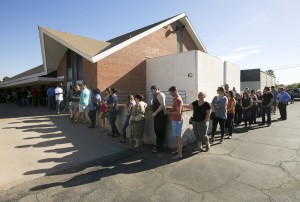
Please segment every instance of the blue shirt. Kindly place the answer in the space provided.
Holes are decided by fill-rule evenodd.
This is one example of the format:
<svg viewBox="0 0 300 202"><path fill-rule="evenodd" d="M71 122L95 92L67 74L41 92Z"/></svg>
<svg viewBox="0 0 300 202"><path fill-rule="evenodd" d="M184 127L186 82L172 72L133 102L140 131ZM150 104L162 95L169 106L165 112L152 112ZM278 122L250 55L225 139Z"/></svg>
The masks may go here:
<svg viewBox="0 0 300 202"><path fill-rule="evenodd" d="M291 99L290 95L286 92L284 91L280 93L279 93L277 97L278 102L285 102L286 103L290 101Z"/></svg>
<svg viewBox="0 0 300 202"><path fill-rule="evenodd" d="M109 111L113 111L117 112L119 110L118 103L118 97L115 95L111 96L110 95L107 101L107 104L112 104L113 102L114 106L113 110L109 109L107 110Z"/></svg>
<svg viewBox="0 0 300 202"><path fill-rule="evenodd" d="M215 116L223 119L227 119L227 108L228 100L226 96L223 96L221 99L219 96L215 96L213 99L211 106L213 112L215 112Z"/></svg>
<svg viewBox="0 0 300 202"><path fill-rule="evenodd" d="M54 88L50 87L49 89L48 87L47 94L49 96L55 96L55 93Z"/></svg>
<svg viewBox="0 0 300 202"><path fill-rule="evenodd" d="M86 106L89 104L90 95L90 91L86 88L85 88L81 91L80 98L80 104Z"/></svg>

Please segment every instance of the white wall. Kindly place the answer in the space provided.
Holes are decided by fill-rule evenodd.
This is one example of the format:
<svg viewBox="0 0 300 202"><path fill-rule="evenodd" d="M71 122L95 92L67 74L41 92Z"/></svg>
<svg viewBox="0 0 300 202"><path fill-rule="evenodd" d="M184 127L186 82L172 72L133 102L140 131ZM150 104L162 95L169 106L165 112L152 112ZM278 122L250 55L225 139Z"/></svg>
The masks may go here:
<svg viewBox="0 0 300 202"><path fill-rule="evenodd" d="M178 90L185 90L187 95L187 103L190 103L195 97L197 91L196 78L197 78L196 73L196 66L195 51L188 51L190 52L185 52L178 54L171 55L154 58L146 60L146 89L149 90L152 85L157 85L161 90L166 91L172 86L176 86ZM188 74L192 74L192 77L189 77Z"/></svg>
<svg viewBox="0 0 300 202"><path fill-rule="evenodd" d="M216 91L219 86L223 85L223 63L221 59L199 51L197 51L197 57L198 65L197 63L198 69L198 80L197 78L198 84L198 90L196 91L201 91L206 93L207 94L206 101L211 102L213 98L217 93ZM193 96L192 101L193 101L198 98L197 97L197 92L195 92Z"/></svg>
<svg viewBox="0 0 300 202"><path fill-rule="evenodd" d="M268 87L275 86L276 82L276 78L273 77L269 75L262 71L260 72L261 86L261 90L265 89L264 88L264 87Z"/></svg>
<svg viewBox="0 0 300 202"><path fill-rule="evenodd" d="M224 84L229 84L229 87L231 91L234 86L237 91L241 88L240 75L240 67L238 65L231 63L227 61L225 61L224 64Z"/></svg>
<svg viewBox="0 0 300 202"><path fill-rule="evenodd" d="M149 90L151 86L155 84L163 91L167 91L169 87L175 85L180 90L186 90L186 103L188 104L197 99L197 94L201 91L207 93L206 101L210 102L216 94L216 88L224 84L224 78L223 74L224 70L223 63L221 59L199 51L190 51L177 54L148 59L146 62L146 89ZM228 75L234 75L234 76L229 83L231 86L235 86L238 90L240 87L240 73L239 66L231 63L227 63L226 71ZM192 73L191 77L187 76Z"/></svg>

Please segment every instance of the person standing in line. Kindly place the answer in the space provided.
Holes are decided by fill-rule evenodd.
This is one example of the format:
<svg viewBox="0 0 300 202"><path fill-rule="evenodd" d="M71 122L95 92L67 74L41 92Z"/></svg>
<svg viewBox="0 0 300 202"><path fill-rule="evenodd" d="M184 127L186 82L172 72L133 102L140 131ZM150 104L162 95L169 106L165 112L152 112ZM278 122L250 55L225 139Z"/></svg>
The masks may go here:
<svg viewBox="0 0 300 202"><path fill-rule="evenodd" d="M128 95L128 99L126 105L127 112L126 119L122 128L122 140L118 143L123 144L121 143L126 143L126 139L127 135L126 134L126 130L129 125L129 120L131 116L132 109L136 104L136 103L135 99L133 95Z"/></svg>
<svg viewBox="0 0 300 202"><path fill-rule="evenodd" d="M276 114L277 104L278 106L277 100L278 92L273 85L272 87L271 85L271 92L273 96L274 100L273 98L272 109L272 114L276 115L274 114Z"/></svg>
<svg viewBox="0 0 300 202"><path fill-rule="evenodd" d="M253 90L251 90L251 92L250 96L253 102L251 109L251 116L250 123L252 124L256 124L257 111L258 107L258 99L256 95L256 92Z"/></svg>
<svg viewBox="0 0 300 202"><path fill-rule="evenodd" d="M100 110L99 118L100 122L100 132L103 132L105 127L105 121L107 114L107 107L106 102L108 98L109 95L107 91L105 89L104 93L105 91L105 95L104 97L101 101Z"/></svg>
<svg viewBox="0 0 300 202"><path fill-rule="evenodd" d="M210 112L211 108L209 103L205 101L206 94L203 92L199 92L198 95L198 100L195 101L189 105L189 109L193 110L193 116L192 121L193 131L198 143L198 147L197 150L203 151L202 148L202 142L205 142L206 147L205 150L206 152L209 151L210 147L209 139L207 133L209 125L209 120Z"/></svg>
<svg viewBox="0 0 300 202"><path fill-rule="evenodd" d="M217 127L218 123L220 125L221 133L221 138L219 143L222 144L223 142L225 130L225 122L227 118L227 108L228 100L226 96L225 95L225 89L222 87L218 87L217 92L218 95L213 98L211 106L212 110L215 114L215 116L213 120L212 132L211 137L211 143L215 142L214 141L214 137Z"/></svg>
<svg viewBox="0 0 300 202"><path fill-rule="evenodd" d="M70 112L70 119L71 121L75 118L77 113L79 110L80 92L81 94L80 87L78 84L75 84L72 88L73 93L70 94L69 110Z"/></svg>
<svg viewBox="0 0 300 202"><path fill-rule="evenodd" d="M76 118L75 123L78 123L78 121L81 117L82 114L83 116L83 122L84 124L87 123L86 120L86 109L89 103L90 95L90 91L86 88L88 87L84 84L82 84L82 87L80 95L79 106L79 115L77 119Z"/></svg>
<svg viewBox="0 0 300 202"><path fill-rule="evenodd" d="M259 126L265 125L266 121L265 120L265 115L267 115L267 126L270 126L271 124L271 106L273 102L273 96L271 92L269 87L265 87L263 91L262 100L262 110L261 108L262 116L262 123L258 125L261 125Z"/></svg>
<svg viewBox="0 0 300 202"><path fill-rule="evenodd" d="M234 120L235 125L237 125L237 126L241 124L242 119L242 115L241 100L241 96L238 92L235 97L236 103L235 107Z"/></svg>
<svg viewBox="0 0 300 202"><path fill-rule="evenodd" d="M225 122L225 128L229 129L228 130L228 133L229 137L227 138L231 139L232 138L233 124L233 120L235 111L236 101L234 98L234 96L233 91L229 91L227 95L228 100L227 109L227 118Z"/></svg>
<svg viewBox="0 0 300 202"><path fill-rule="evenodd" d="M234 86L232 91L235 98L237 93L237 92Z"/></svg>
<svg viewBox="0 0 300 202"><path fill-rule="evenodd" d="M280 116L279 120L286 120L287 118L287 112L286 107L287 109L287 103L291 101L291 96L286 92L285 92L284 88L279 88L279 93L277 97L278 102L278 106L280 114Z"/></svg>
<svg viewBox="0 0 300 202"><path fill-rule="evenodd" d="M63 88L62 90L63 85L62 83L58 83L60 84L55 88L54 92L55 91L56 108L58 116L61 112L61 105L63 101L63 93L64 95Z"/></svg>
<svg viewBox="0 0 300 202"><path fill-rule="evenodd" d="M135 140L135 143L134 148L142 147L142 141L144 132L145 122L145 114L147 106L147 103L143 102L144 96L140 94L136 94L134 97L135 103L136 103L133 107L131 112L131 116L129 120L131 137L132 136Z"/></svg>
<svg viewBox="0 0 300 202"><path fill-rule="evenodd" d="M116 137L120 136L120 134L118 130L115 121L116 123L118 112L119 112L118 99L117 95L116 94L117 90L113 87L106 89L109 93L110 95L107 101L107 105L108 119L111 126L112 133L107 135L111 135L112 137Z"/></svg>
<svg viewBox="0 0 300 202"><path fill-rule="evenodd" d="M89 110L88 114L91 122L91 125L87 128L95 128L96 122L96 113L99 106L100 108L101 97L99 93L99 91L98 89L94 89L93 91L92 89L92 95L90 96L89 105Z"/></svg>
<svg viewBox="0 0 300 202"><path fill-rule="evenodd" d="M227 95L229 92L229 84L225 84L224 87L225 91L225 95Z"/></svg>
<svg viewBox="0 0 300 202"><path fill-rule="evenodd" d="M251 108L253 104L253 101L249 95L249 92L248 91L244 91L243 94L242 100L241 104L243 112L243 117L245 125L245 128L249 127L248 126L248 122L250 127L251 125Z"/></svg>
<svg viewBox="0 0 300 202"><path fill-rule="evenodd" d="M47 97L48 105L48 111L53 110L55 110L55 93L53 85L49 86L49 87L47 91L47 96L48 98Z"/></svg>
<svg viewBox="0 0 300 202"><path fill-rule="evenodd" d="M177 87L173 86L169 88L170 95L174 98L173 99L172 108L171 109L167 111L166 109L165 114L171 115L172 127L172 133L175 138L176 138L177 146L177 155L171 159L178 160L183 158L182 149L182 132L183 120L182 116L183 106L183 102L181 97L178 93Z"/></svg>
<svg viewBox="0 0 300 202"><path fill-rule="evenodd" d="M153 96L152 105L152 111L153 111L152 115L154 118L154 129L156 136L156 146L152 150L153 153L162 152L164 149L165 129L167 120L167 116L164 114L165 106L166 108L165 97L166 97L164 93L160 91L156 85L154 85L150 87Z"/></svg>
<svg viewBox="0 0 300 202"><path fill-rule="evenodd" d="M257 102L258 106L257 111L257 117L260 118L261 116L261 105L262 101L261 103L262 99L262 95L261 90L257 90L257 94L256 92L257 96Z"/></svg>
<svg viewBox="0 0 300 202"><path fill-rule="evenodd" d="M33 89L31 93L32 99L33 108L34 107L38 107L38 101L39 93L36 87L34 88Z"/></svg>

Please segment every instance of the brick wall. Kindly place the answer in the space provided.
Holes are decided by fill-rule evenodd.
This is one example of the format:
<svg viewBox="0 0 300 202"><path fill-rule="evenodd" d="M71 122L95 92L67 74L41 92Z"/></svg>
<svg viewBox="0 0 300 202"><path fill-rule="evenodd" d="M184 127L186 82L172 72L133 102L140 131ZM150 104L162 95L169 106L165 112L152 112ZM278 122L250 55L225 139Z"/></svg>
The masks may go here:
<svg viewBox="0 0 300 202"><path fill-rule="evenodd" d="M101 91L110 86L114 86L120 91L145 91L146 83L146 63L145 61L148 56L150 58L173 54L177 53L177 40L176 31L173 29L177 26L175 22L172 26L167 26L147 36L120 50L97 62L97 86ZM189 35L186 30L184 30L183 37L183 51L197 50L196 46Z"/></svg>

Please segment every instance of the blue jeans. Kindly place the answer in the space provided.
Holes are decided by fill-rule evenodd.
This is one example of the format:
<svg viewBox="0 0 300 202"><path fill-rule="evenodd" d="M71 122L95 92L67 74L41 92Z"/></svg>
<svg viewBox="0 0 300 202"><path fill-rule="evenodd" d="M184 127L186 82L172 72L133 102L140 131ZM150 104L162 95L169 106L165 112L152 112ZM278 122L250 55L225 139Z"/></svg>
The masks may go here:
<svg viewBox="0 0 300 202"><path fill-rule="evenodd" d="M111 126L112 134L113 135L119 134L117 127L115 123L117 118L118 112L119 111L108 111L108 120Z"/></svg>
<svg viewBox="0 0 300 202"><path fill-rule="evenodd" d="M251 109L247 109L243 111L243 116L245 125L247 128L247 126L248 121L250 125L251 123L251 116L252 112L251 114Z"/></svg>
<svg viewBox="0 0 300 202"><path fill-rule="evenodd" d="M262 111L261 109L262 113L262 124L265 124L265 116L267 113L267 124L270 125L271 125L271 106L267 105L269 106L262 106Z"/></svg>
<svg viewBox="0 0 300 202"><path fill-rule="evenodd" d="M228 113L227 116L227 118L225 122L225 128L229 129L228 130L228 132L230 136L232 135L233 127L233 123L234 113Z"/></svg>
<svg viewBox="0 0 300 202"><path fill-rule="evenodd" d="M129 125L129 123L130 115L127 115L125 122L122 128L122 132L123 140L126 140L126 136L127 138L126 134L126 130Z"/></svg>
<svg viewBox="0 0 300 202"><path fill-rule="evenodd" d="M61 109L61 105L63 101L64 100L56 100L56 107L57 113L60 113Z"/></svg>

